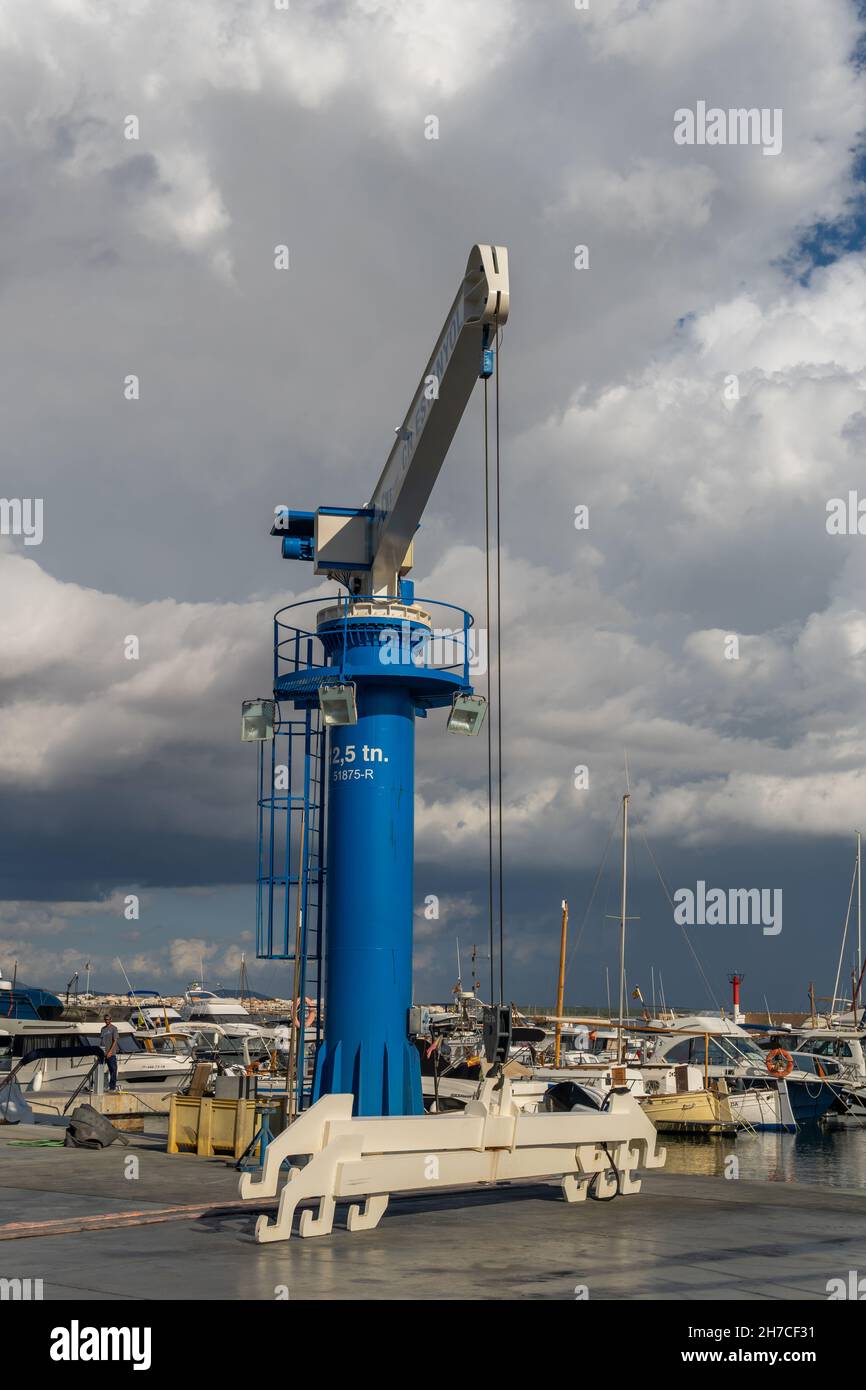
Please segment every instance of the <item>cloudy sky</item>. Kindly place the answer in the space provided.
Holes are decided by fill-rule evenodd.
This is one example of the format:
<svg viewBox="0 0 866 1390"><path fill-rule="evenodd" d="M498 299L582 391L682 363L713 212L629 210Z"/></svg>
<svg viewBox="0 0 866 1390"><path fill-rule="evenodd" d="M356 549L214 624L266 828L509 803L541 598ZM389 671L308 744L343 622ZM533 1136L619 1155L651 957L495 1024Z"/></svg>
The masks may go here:
<svg viewBox="0 0 866 1390"><path fill-rule="evenodd" d="M270 0L5 0L0 9L0 270L3 496L44 499L44 539L0 536L0 967L55 987L91 959L97 986L121 984L118 956L139 986L182 986L204 960L209 982L231 984L254 935L254 753L238 741L240 699L268 692L270 616L283 602L320 593L308 567L283 562L268 532L273 506L361 505L370 494L476 240L509 246L513 304L502 350L506 989L524 1003L553 998L561 897L570 899L573 933L567 999L598 1003L615 956L616 841L587 910L629 768L634 828L629 983L650 992L651 969L662 972L669 1003L727 999L729 971L745 971L747 1003L794 1007L832 988L858 830L866 816L866 535L829 535L827 501L866 489L866 262L863 255L864 14L853 0L555 0L293 0L285 10ZM454 944L486 940L486 748L445 737L441 715L419 725L415 897L440 896L440 920L417 922L417 994L442 998L454 983ZM481 392L475 393L415 543L418 592L480 610L483 602ZM676 927L645 845L669 884L782 889L784 926ZM778 112L783 146L676 143L675 112L698 105ZM253 980L284 991L286 969L255 962ZM130 893L141 897L138 921L123 917ZM285 244L290 269L274 269L274 246ZM575 507L589 507L589 528L575 529ZM139 637L139 660L125 659L127 636ZM140 399L124 398L128 376L139 377Z"/></svg>

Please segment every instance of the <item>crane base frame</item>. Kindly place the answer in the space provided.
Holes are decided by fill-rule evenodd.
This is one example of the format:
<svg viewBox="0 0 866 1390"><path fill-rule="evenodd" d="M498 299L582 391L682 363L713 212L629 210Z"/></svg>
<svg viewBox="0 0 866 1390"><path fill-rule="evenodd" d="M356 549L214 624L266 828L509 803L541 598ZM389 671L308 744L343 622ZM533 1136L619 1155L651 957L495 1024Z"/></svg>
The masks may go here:
<svg viewBox="0 0 866 1390"><path fill-rule="evenodd" d="M260 1178L244 1173L238 1186L242 1200L276 1197L282 1165L290 1158L306 1156L306 1166L289 1168L275 1219L262 1214L256 1222L255 1239L260 1243L290 1239L299 1203L314 1200L318 1208L301 1211L298 1232L301 1238L331 1234L338 1199L350 1199L347 1224L350 1233L376 1228L392 1193L559 1178L566 1202L584 1201L593 1179L598 1198L639 1193L642 1182L634 1170L663 1167L666 1152L656 1146L656 1128L629 1094L613 1092L607 1111L526 1114L518 1109L507 1078L484 1081L463 1112L416 1116L352 1117L352 1094L325 1095L268 1145Z"/></svg>

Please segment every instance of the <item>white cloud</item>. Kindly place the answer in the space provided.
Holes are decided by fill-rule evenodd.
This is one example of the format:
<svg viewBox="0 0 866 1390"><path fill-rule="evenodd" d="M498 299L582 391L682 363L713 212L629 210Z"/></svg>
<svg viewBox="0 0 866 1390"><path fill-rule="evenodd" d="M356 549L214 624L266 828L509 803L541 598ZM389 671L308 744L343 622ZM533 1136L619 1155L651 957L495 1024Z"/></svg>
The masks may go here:
<svg viewBox="0 0 866 1390"><path fill-rule="evenodd" d="M169 959L172 970L179 975L190 975L199 976L203 964L207 964L218 954L219 946L215 943L199 938L175 938L169 944Z"/></svg>
<svg viewBox="0 0 866 1390"><path fill-rule="evenodd" d="M75 946L59 950L55 948L47 949L20 938L0 936L0 969L5 977L11 978L17 962L19 981L43 987L43 982L49 980L58 990L74 974L75 970L81 970L82 960L81 953Z"/></svg>
<svg viewBox="0 0 866 1390"><path fill-rule="evenodd" d="M857 484L856 424L862 412L866 355L866 267L855 256L816 275L810 287L779 287L774 298L720 303L693 321L668 355L595 397L580 391L565 412L530 433L515 451L545 459L549 504L564 520L558 568L506 552L502 563L506 646L506 836L513 864L555 863L578 837L588 858L617 795L625 745L646 788L650 822L673 828L672 808L688 810L689 835L711 825L727 836L746 824L777 829L779 808L819 795L822 831L845 834L852 809L852 768L832 762L833 735L844 739L850 758L866 748L861 698L866 632L859 539L829 538L824 525L826 498ZM132 603L50 578L33 560L7 550L0 555L0 576L9 599L0 616L8 715L0 732L0 768L7 784L56 788L87 775L142 771L190 739L202 750L203 782L180 793L168 813L195 830L236 827L235 805L214 806L211 763L232 737L245 671L267 664L266 636L274 600L232 604ZM420 737L417 828L426 855L463 855L481 865L486 851L486 742L445 738L435 714ZM819 557L824 577L810 612L795 619L767 621L751 598L732 600L726 622L706 622L733 545L771 597L798 583L804 552ZM451 546L420 589L480 607L484 559L476 547ZM661 627L648 619L643 600L666 574L678 575L681 592ZM575 532L568 521L576 495L591 501L590 531ZM726 369L740 374L741 398L733 403L722 400ZM648 591L617 578L624 559L647 577ZM124 661L123 638L132 631L140 637L142 660ZM591 795L573 788L574 767L590 765ZM791 778L789 797L753 792ZM726 660L724 641L732 633L739 637L739 659ZM797 325L796 348L784 326Z"/></svg>
<svg viewBox="0 0 866 1390"><path fill-rule="evenodd" d="M703 844L801 830L847 835L855 821L866 742L862 702L866 574L859 541L826 536L825 500L859 484L866 425L866 271L854 255L794 286L779 267L804 227L847 211L865 79L851 65L856 9L844 0L738 0L623 0L590 9L469 0L294 4L286 14L236 1L128 0L122 17L100 0L11 0L0 16L0 62L10 155L5 294L10 465L46 481L46 549L36 555L0 546L0 780L13 829L22 803L42 796L66 834L80 824L87 792L112 782L122 788L95 817L115 854L145 871L153 835L167 834L182 859L193 842L253 842L251 756L236 743L239 698L268 689L271 598L243 594L294 580L270 567L255 527L274 502L363 501L472 240L488 234L510 242L515 301L504 354L505 849L510 873L593 865L622 790L624 746L630 751L635 814L657 832ZM426 863L486 866L486 741L450 738L437 714L419 728L418 849ZM469 413L418 537L419 591L482 608L477 417ZM696 101L784 108L784 154L674 146L673 112ZM142 966L194 974L202 947L214 971L238 965L201 925L192 942L142 950ZM142 371L141 410L111 409L124 371ZM296 269L274 293L270 248L287 237ZM572 246L589 242L591 271L572 270ZM423 141L425 114L441 116L442 141ZM573 531L575 504L591 506L590 532ZM125 634L140 636L142 660L123 661ZM142 140L123 140L123 118L140 116ZM723 638L738 633L740 662L724 660ZM590 766L590 792L573 788L574 766ZM33 920L62 929L64 905ZM739 378L740 400L723 394L730 375ZM26 944L25 914L7 934ZM207 595L197 603L152 594Z"/></svg>
<svg viewBox="0 0 866 1390"><path fill-rule="evenodd" d="M575 172L567 177L563 201L557 208L558 216L566 209L581 213L591 207L593 217L604 226L654 237L665 231L693 231L706 225L711 215L713 194L719 184L719 177L705 164L693 164L672 168L658 160L642 159L626 173L600 168Z"/></svg>
<svg viewBox="0 0 866 1390"><path fill-rule="evenodd" d="M64 131L66 176L92 189L96 180L111 176L127 189L130 226L145 235L169 239L188 252L202 255L221 278L232 280L231 215L218 182L219 149L213 142L204 114L212 98L256 95L274 102L275 121L295 107L317 109L346 91L359 90L375 112L404 127L411 118L421 137L425 103L437 99L447 104L462 92L490 80L518 30L514 0L502 0L492 10L486 0L419 0L408 10L402 0L364 0L341 7L317 0L282 11L237 0L202 6L197 0L141 0L124 4L122 17L102 0L47 0L37 7L24 0L10 0L0 21L0 62L26 70L26 82L7 87L7 119L36 146L49 151ZM139 140L124 138L124 120L131 114L140 120Z"/></svg>
<svg viewBox="0 0 866 1390"><path fill-rule="evenodd" d="M244 670L266 670L262 641L277 603L261 601L235 605L180 604L170 601L140 604L54 579L35 563L7 547L0 551L0 578L5 600L0 613L0 640L5 654L0 690L6 689L5 715L0 728L0 784L55 788L72 778L128 770L131 776L159 751L179 742L192 748L212 742L206 710L226 732L238 714L237 692ZM138 637L139 659L126 659L126 638Z"/></svg>
<svg viewBox="0 0 866 1390"><path fill-rule="evenodd" d="M64 932L84 919L107 917L122 921L124 905L123 895L118 890L103 899L93 901L30 901L0 900L0 932L19 932L25 937L54 935Z"/></svg>

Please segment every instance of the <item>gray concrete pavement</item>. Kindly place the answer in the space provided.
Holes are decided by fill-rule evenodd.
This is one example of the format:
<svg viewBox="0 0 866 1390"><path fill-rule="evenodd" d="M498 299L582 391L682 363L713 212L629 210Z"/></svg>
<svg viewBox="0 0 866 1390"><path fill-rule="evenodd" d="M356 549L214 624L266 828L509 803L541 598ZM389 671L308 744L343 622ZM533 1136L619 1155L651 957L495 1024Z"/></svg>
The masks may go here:
<svg viewBox="0 0 866 1390"><path fill-rule="evenodd" d="M253 1217L245 1210L188 1217L169 1223L0 1241L0 1277L43 1278L47 1299L162 1299L273 1300L287 1289L290 1299L415 1300L574 1299L577 1285L588 1285L590 1299L757 1300L826 1299L826 1281L856 1270L866 1276L866 1198L861 1194L786 1185L654 1173L645 1178L642 1194L605 1203L564 1204L556 1187L542 1184L394 1199L377 1231L351 1235L342 1227L328 1237L258 1247L251 1239ZM160 1136L134 1136L133 1146L100 1152L19 1148L8 1140L30 1136L22 1128L0 1131L0 1224L148 1210L178 1204L235 1202L238 1177L224 1161L165 1155ZM138 1158L138 1177L126 1177L128 1155Z"/></svg>

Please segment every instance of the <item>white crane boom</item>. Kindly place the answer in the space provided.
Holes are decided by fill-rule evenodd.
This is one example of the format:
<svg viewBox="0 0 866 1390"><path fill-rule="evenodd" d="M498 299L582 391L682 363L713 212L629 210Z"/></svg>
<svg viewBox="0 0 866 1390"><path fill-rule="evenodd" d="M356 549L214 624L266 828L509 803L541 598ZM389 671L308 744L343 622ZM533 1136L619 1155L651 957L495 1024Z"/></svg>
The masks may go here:
<svg viewBox="0 0 866 1390"><path fill-rule="evenodd" d="M506 322L509 309L508 255L505 247L476 244L468 259L466 273L367 508L374 514L368 520L370 593L396 593L397 577L408 568L405 563L418 524L479 375L491 375L492 353L485 371L484 353L498 326Z"/></svg>
<svg viewBox="0 0 866 1390"><path fill-rule="evenodd" d="M290 511L287 507L277 507L271 534L282 537L284 557L314 561L316 574L337 578L359 596L395 596L399 581L412 567L412 540L478 376L487 378L493 373L498 327L507 321L509 309L508 252L504 246L476 245L469 256L466 271L446 321L367 507L319 507L315 513Z"/></svg>
<svg viewBox="0 0 866 1390"><path fill-rule="evenodd" d="M460 287L442 330L367 507L318 507L317 512L292 512L286 507L276 507L271 533L281 538L285 560L313 560L316 573L340 580L355 595L397 595L399 581L411 568L411 542L477 379L492 374L496 351L496 333L509 315L509 254L504 246L473 246Z"/></svg>

